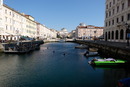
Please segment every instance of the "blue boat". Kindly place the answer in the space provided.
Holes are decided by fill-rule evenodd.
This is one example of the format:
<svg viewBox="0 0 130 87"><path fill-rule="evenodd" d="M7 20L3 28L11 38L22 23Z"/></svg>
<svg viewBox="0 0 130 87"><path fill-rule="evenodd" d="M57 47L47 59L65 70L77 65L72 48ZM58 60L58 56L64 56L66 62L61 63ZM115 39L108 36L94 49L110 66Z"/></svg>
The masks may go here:
<svg viewBox="0 0 130 87"><path fill-rule="evenodd" d="M118 83L118 87L130 87L130 78L126 78L119 80Z"/></svg>

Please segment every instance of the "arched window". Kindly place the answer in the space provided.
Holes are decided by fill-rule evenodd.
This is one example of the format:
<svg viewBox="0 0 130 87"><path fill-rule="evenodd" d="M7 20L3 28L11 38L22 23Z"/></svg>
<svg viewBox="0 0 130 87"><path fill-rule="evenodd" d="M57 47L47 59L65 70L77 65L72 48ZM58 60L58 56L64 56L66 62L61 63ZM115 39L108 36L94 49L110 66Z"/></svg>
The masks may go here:
<svg viewBox="0 0 130 87"><path fill-rule="evenodd" d="M112 31L112 39L114 39L114 31Z"/></svg>
<svg viewBox="0 0 130 87"><path fill-rule="evenodd" d="M116 39L118 39L118 30L116 30L116 34L114 35L116 35Z"/></svg>
<svg viewBox="0 0 130 87"><path fill-rule="evenodd" d="M105 41L107 41L107 31L105 34Z"/></svg>
<svg viewBox="0 0 130 87"><path fill-rule="evenodd" d="M123 39L124 37L124 33L123 29L121 29L120 34L120 39Z"/></svg>
<svg viewBox="0 0 130 87"><path fill-rule="evenodd" d="M110 39L110 30L108 33L108 39Z"/></svg>

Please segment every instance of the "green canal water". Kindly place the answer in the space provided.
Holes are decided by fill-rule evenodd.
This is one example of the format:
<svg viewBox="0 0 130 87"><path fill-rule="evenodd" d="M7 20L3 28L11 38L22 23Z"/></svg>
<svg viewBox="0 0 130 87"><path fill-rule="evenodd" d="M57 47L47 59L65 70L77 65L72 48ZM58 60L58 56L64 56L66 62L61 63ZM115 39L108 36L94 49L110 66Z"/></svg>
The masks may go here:
<svg viewBox="0 0 130 87"><path fill-rule="evenodd" d="M1 53L0 56L0 87L116 87L117 83L118 80L123 78L130 77L130 68L112 68L98 67L98 68L90 66L88 63L91 59L96 58L100 58L100 56L86 58L83 54L84 54L86 50L84 49L75 49L74 47L80 44L72 43L47 43L42 45L41 44L40 50L38 50L25 54L7 54Z"/></svg>

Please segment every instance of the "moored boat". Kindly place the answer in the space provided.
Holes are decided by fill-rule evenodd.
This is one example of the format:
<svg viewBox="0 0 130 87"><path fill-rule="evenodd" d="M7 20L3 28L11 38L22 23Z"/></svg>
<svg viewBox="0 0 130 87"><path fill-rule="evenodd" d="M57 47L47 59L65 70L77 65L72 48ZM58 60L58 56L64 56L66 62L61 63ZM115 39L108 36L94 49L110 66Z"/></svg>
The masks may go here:
<svg viewBox="0 0 130 87"><path fill-rule="evenodd" d="M31 51L31 46L27 46L27 44L20 45L12 44L4 44L4 53L26 53L30 51Z"/></svg>
<svg viewBox="0 0 130 87"><path fill-rule="evenodd" d="M110 58L106 58L108 59L94 59L90 61L89 60L89 64L97 66L101 66L112 65L121 65L126 63L126 61L124 60L116 59Z"/></svg>
<svg viewBox="0 0 130 87"><path fill-rule="evenodd" d="M88 46L86 45L80 44L82 45L75 46L75 48L84 49L88 49Z"/></svg>
<svg viewBox="0 0 130 87"><path fill-rule="evenodd" d="M98 56L99 55L98 52L91 52L87 51L84 55L84 56L89 57L94 56Z"/></svg>
<svg viewBox="0 0 130 87"><path fill-rule="evenodd" d="M89 51L92 52L97 52L98 50L98 48L89 48Z"/></svg>
<svg viewBox="0 0 130 87"><path fill-rule="evenodd" d="M129 78L125 78L118 81L118 87L130 87L130 76Z"/></svg>

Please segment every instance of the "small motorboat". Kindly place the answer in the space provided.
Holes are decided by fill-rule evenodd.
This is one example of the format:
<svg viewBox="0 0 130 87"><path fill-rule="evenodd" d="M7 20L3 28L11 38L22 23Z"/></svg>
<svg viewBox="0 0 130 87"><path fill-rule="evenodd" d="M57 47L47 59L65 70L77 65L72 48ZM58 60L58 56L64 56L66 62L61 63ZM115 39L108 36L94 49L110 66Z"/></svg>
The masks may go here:
<svg viewBox="0 0 130 87"><path fill-rule="evenodd" d="M99 52L91 52L87 51L84 55L87 57L96 56L100 55L97 53Z"/></svg>
<svg viewBox="0 0 130 87"><path fill-rule="evenodd" d="M75 46L75 48L84 49L88 49L88 46L86 45L80 44L82 45Z"/></svg>
<svg viewBox="0 0 130 87"><path fill-rule="evenodd" d="M97 52L98 50L98 48L89 48L89 51L92 52Z"/></svg>
<svg viewBox="0 0 130 87"><path fill-rule="evenodd" d="M105 59L107 58L103 59L94 59L96 58L92 59L91 61L87 62L92 65L99 66L113 65L121 65L127 63L125 62L127 61L118 59L110 58Z"/></svg>
<svg viewBox="0 0 130 87"><path fill-rule="evenodd" d="M130 87L130 78L126 78L119 80L118 83L118 87Z"/></svg>

